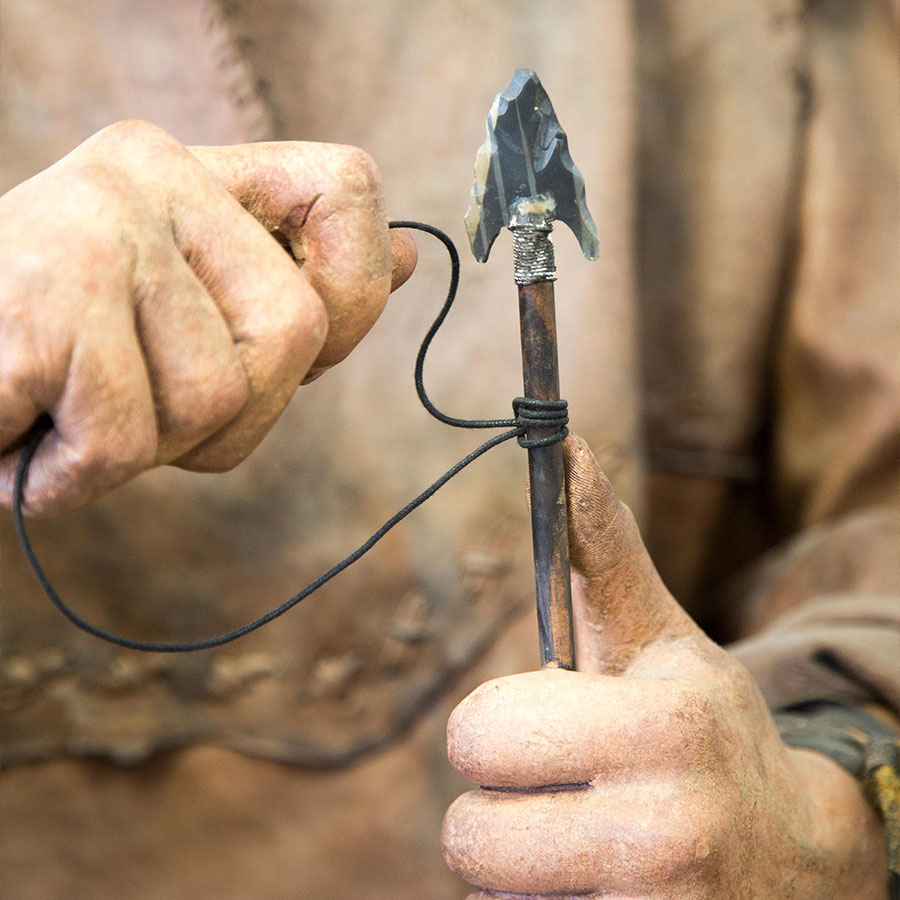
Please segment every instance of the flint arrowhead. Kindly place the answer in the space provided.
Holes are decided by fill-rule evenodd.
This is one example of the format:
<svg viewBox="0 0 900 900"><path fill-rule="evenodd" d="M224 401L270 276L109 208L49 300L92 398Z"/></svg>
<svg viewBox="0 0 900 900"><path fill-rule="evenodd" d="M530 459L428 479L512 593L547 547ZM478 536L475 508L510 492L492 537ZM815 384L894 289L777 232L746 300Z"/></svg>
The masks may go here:
<svg viewBox="0 0 900 900"><path fill-rule="evenodd" d="M478 261L485 262L501 227L508 227L526 201L530 208L542 211L547 222L557 218L573 230L587 259L596 259L600 252L595 224L585 204L584 180L571 158L565 134L557 119L551 103L536 74L530 69L519 69L507 89L497 95L486 120L487 136L476 157L475 178L470 204L465 220L473 253Z"/></svg>

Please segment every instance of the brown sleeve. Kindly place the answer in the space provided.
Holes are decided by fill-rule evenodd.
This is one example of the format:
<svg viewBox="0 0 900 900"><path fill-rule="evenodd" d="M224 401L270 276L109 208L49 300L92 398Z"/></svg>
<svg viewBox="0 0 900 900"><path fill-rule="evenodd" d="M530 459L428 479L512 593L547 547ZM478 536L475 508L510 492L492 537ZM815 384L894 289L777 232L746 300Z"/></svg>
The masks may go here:
<svg viewBox="0 0 900 900"><path fill-rule="evenodd" d="M750 636L729 647L755 677L773 708L820 696L848 702L875 701L900 714L900 564L897 551L900 544L900 512L886 507L865 510L805 531L763 561L748 588L748 606L745 633Z"/></svg>
<svg viewBox="0 0 900 900"><path fill-rule="evenodd" d="M752 636L732 648L757 678L773 706L817 696L876 701L900 711L900 550L897 487L900 474L900 323L898 243L898 157L900 150L896 24L888 4L872 1L851 5L827 1L808 8L810 106L803 182L799 200L799 237L793 283L775 361L774 454L776 499L787 531L799 535L773 554L757 571L741 633Z"/></svg>
<svg viewBox="0 0 900 900"><path fill-rule="evenodd" d="M895 24L886 3L870 0L856 4L825 2L811 5L808 15L810 108L799 210L799 242L791 292L775 360L774 449L777 495L784 521L792 531L874 504L896 504L900 458L900 327L898 228L900 224L898 73Z"/></svg>

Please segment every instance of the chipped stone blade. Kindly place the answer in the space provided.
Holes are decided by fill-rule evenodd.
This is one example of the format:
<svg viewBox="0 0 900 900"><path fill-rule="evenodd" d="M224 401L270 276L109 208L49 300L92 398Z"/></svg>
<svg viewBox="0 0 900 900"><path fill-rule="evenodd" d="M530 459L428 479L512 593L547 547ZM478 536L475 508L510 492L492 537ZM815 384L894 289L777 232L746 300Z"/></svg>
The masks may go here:
<svg viewBox="0 0 900 900"><path fill-rule="evenodd" d="M550 101L536 74L530 69L518 69L506 90L496 96L486 120L487 136L476 157L474 182L470 204L465 220L473 254L480 263L486 261L493 243L502 227L508 227L519 201L532 199L544 201L544 206L552 211L549 216L567 224L575 234L586 257L595 260L599 254L598 238L595 224L585 202L584 179L570 156L566 135L557 119Z"/></svg>

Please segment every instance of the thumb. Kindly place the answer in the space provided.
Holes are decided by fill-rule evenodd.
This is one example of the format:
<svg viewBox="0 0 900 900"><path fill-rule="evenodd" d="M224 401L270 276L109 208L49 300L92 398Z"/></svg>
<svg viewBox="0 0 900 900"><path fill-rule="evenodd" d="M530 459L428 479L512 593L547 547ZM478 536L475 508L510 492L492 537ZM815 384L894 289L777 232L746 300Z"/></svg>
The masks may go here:
<svg viewBox="0 0 900 900"><path fill-rule="evenodd" d="M291 253L326 306L329 322L328 336L310 372L311 378L345 358L373 325L386 304L389 293L405 282L416 265L416 249L410 233L395 229L389 233L379 170L369 155L356 147L303 142L272 142L223 147L192 147L191 152L262 225Z"/></svg>
<svg viewBox="0 0 900 900"><path fill-rule="evenodd" d="M702 633L665 587L647 551L630 509L617 498L610 483L584 439L571 434L564 442L572 588L579 669L587 672L610 674L622 673L649 645Z"/></svg>

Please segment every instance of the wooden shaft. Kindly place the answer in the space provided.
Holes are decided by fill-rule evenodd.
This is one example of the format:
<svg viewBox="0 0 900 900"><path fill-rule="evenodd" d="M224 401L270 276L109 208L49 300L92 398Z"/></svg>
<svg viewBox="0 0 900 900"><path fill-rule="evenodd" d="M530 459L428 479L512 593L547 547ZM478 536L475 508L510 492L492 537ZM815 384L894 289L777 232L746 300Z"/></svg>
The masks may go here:
<svg viewBox="0 0 900 900"><path fill-rule="evenodd" d="M528 449L532 528L541 661L543 667L575 669L574 637L573 633L563 446L558 442L547 446ZM559 400L557 340L553 281L518 286L523 363L524 395L528 399ZM556 426L529 428L527 438L543 437L558 430Z"/></svg>

